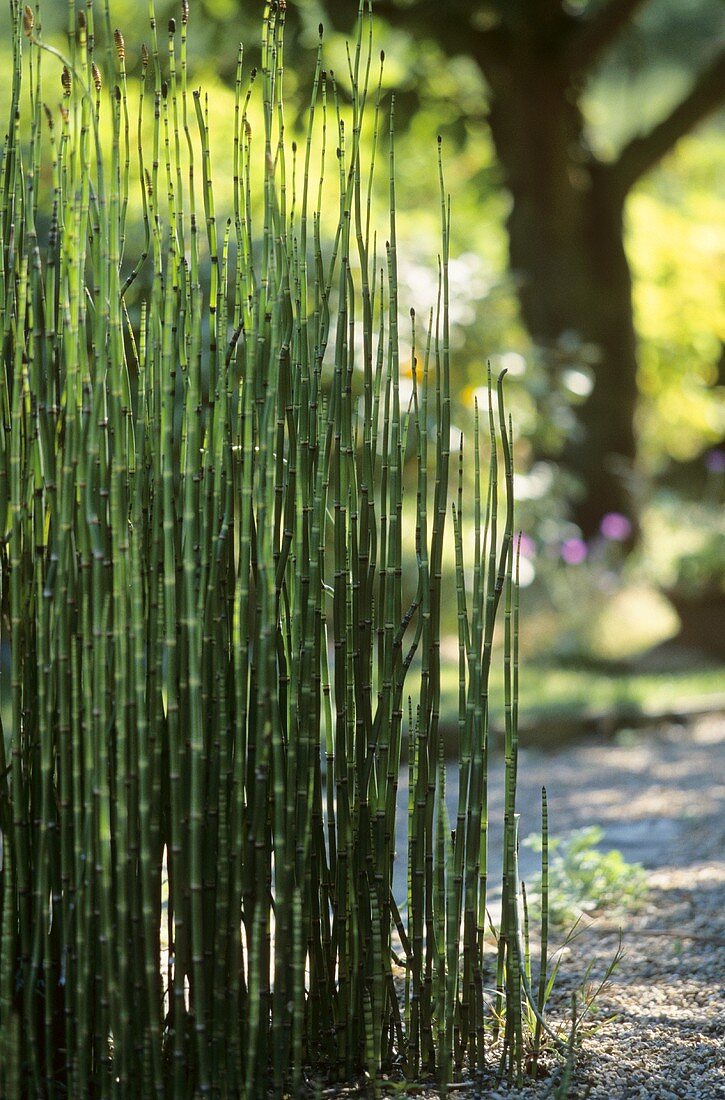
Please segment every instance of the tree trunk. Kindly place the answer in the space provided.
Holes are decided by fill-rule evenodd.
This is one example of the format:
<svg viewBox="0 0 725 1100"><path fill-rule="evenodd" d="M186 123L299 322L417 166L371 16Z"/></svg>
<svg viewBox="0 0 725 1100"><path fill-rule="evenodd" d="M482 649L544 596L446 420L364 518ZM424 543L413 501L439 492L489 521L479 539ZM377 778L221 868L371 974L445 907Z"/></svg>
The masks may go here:
<svg viewBox="0 0 725 1100"><path fill-rule="evenodd" d="M517 281L523 321L535 342L542 348L553 376L577 359L576 348L592 359L594 383L591 393L577 411L576 429L567 438L561 460L578 478L583 492L574 506L574 517L587 537L597 532L602 515L613 511L628 515L636 531L636 503L634 491L636 376L637 366L630 272L623 241L623 196L609 170L591 157L585 145L582 117L564 67L558 68L555 58L520 56L514 71L507 65L506 73L486 71L492 91L490 126L513 206L508 221L510 264Z"/></svg>

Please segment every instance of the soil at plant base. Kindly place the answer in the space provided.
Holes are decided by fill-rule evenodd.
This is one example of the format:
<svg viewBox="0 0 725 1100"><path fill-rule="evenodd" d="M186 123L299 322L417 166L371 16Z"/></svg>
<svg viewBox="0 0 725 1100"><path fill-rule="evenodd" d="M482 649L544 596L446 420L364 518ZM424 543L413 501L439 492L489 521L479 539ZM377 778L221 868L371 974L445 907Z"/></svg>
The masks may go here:
<svg viewBox="0 0 725 1100"><path fill-rule="evenodd" d="M468 1082L450 1095L524 1099L558 1095L572 1098L718 1100L725 1092L725 716L702 717L687 725L669 724L638 731L621 731L615 742L587 742L549 753L521 748L518 801L522 837L539 830L541 785L547 786L551 835L562 836L584 826L598 825L603 829L602 848L618 848L629 861L640 861L648 871L649 896L636 912L602 912L589 919L573 946L565 950L549 1021L566 1038L572 993L580 988L590 964L594 962L587 984L594 987L618 949L620 926L625 957L598 999L585 1031L567 1093L560 1090L560 1067L549 1057L546 1076L520 1090L496 1082ZM493 775L491 822L502 818L501 784ZM525 878L535 869L536 855L523 848L521 872ZM427 1099L439 1094L419 1087L414 1093ZM500 847L500 834L492 836L492 853ZM456 778L451 768L449 794Z"/></svg>

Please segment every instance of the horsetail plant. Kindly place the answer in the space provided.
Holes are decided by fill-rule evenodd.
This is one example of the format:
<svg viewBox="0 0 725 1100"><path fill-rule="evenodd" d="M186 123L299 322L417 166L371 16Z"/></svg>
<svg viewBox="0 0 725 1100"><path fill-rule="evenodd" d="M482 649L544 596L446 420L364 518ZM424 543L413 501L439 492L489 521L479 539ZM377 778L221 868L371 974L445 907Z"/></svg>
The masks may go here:
<svg viewBox="0 0 725 1100"><path fill-rule="evenodd" d="M3 1097L248 1097L301 1092L307 1079L377 1078L397 1065L409 1079L483 1071L495 1014L484 993L494 974L505 1013L504 1071L521 1076L523 978L516 880L517 608L513 558L512 442L501 378L489 398L487 489L477 415L473 452L475 553L472 594L464 579L462 462L453 522L460 653L459 776L455 830L448 826L440 720L441 630L450 481L449 207L439 153L442 237L439 292L417 361L414 313L411 403L401 401L393 114L373 78L371 14L363 4L349 61L350 105L322 61L322 28L304 139L289 146L285 135L282 0L265 7L260 74L237 67L232 158L233 210L225 222L216 215L209 103L188 85L186 2L163 43L153 14L137 77L126 40L105 5L70 11L66 53L44 42L37 13L11 0L14 35L10 121L0 164L2 346L0 460L2 653L10 652L9 707L0 738L0 1092ZM506 790L503 910L498 952L487 945L489 696L497 612L505 604ZM383 248L371 228L377 151L388 131L389 227ZM397 815L402 797L408 797L407 898L393 896ZM415 493L415 560L404 556L403 499ZM145 244L130 256L127 233L137 187ZM330 232L330 148L336 149L336 224ZM260 93L263 134L254 134L253 96ZM412 490L405 469L418 462Z"/></svg>

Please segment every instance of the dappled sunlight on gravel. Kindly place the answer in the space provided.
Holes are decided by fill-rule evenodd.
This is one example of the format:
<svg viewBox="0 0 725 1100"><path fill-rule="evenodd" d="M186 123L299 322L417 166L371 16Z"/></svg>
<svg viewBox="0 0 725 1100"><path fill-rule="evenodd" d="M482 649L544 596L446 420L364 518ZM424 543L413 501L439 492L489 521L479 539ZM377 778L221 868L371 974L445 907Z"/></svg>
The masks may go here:
<svg viewBox="0 0 725 1100"><path fill-rule="evenodd" d="M633 744L601 746L583 745L567 752L559 769L559 756L549 757L549 784L558 834L583 824L599 823L618 839L633 837L626 858L642 857L650 868L648 900L636 913L620 918L625 957L598 1002L599 1027L586 1037L569 1096L622 1100L642 1097L651 1100L713 1100L725 1093L725 720L710 716L688 729L678 726L640 734ZM618 945L618 925L603 915L583 932L576 955L568 954L558 997L563 1015L569 991L576 986L577 972L589 957L611 957ZM544 1096L544 1086L525 1090L520 1096ZM535 782L536 776L526 775L526 784Z"/></svg>

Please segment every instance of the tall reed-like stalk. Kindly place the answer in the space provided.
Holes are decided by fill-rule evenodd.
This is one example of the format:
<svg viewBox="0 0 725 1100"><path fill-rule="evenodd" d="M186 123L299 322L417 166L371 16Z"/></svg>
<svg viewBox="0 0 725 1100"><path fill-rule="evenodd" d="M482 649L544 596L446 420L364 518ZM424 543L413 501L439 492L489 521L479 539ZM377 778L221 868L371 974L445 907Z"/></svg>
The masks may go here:
<svg viewBox="0 0 725 1100"><path fill-rule="evenodd" d="M363 7L349 61L349 104L317 55L305 139L289 146L285 136L282 1L265 8L260 72L247 74L238 58L232 156L233 209L228 221L216 216L209 104L187 85L187 3L162 37L150 8L150 46L143 46L139 88L126 72L127 45L104 5L70 14L67 56L44 43L32 11L13 0L14 58L10 122L0 169L2 368L0 375L0 511L3 654L10 654L10 714L0 738L0 1092L3 1097L247 1097L300 1091L308 1074L336 1080L400 1067L411 1080L434 1072L442 1082L485 1067L490 1007L484 992L496 979L506 1013L504 1063L520 1076L522 977L516 882L516 641L511 436L500 379L486 413L488 479L477 420L471 459L475 468L473 590L464 583L462 450L457 503L450 502L449 208L439 155L442 242L439 292L418 357L413 314L413 397L401 402L393 112L374 77L370 15ZM505 606L506 800L503 913L498 955L487 943L489 691L497 610ZM444 543L452 508L460 649L459 782L454 832L446 815L440 700ZM400 778L408 772L408 898L392 894ZM384 246L371 228L376 155L387 134L390 215ZM126 254L127 219L138 186L146 244L139 256ZM416 495L415 561L403 557L404 493ZM329 236L330 173L336 171L337 222ZM260 94L264 132L253 132L249 103Z"/></svg>

